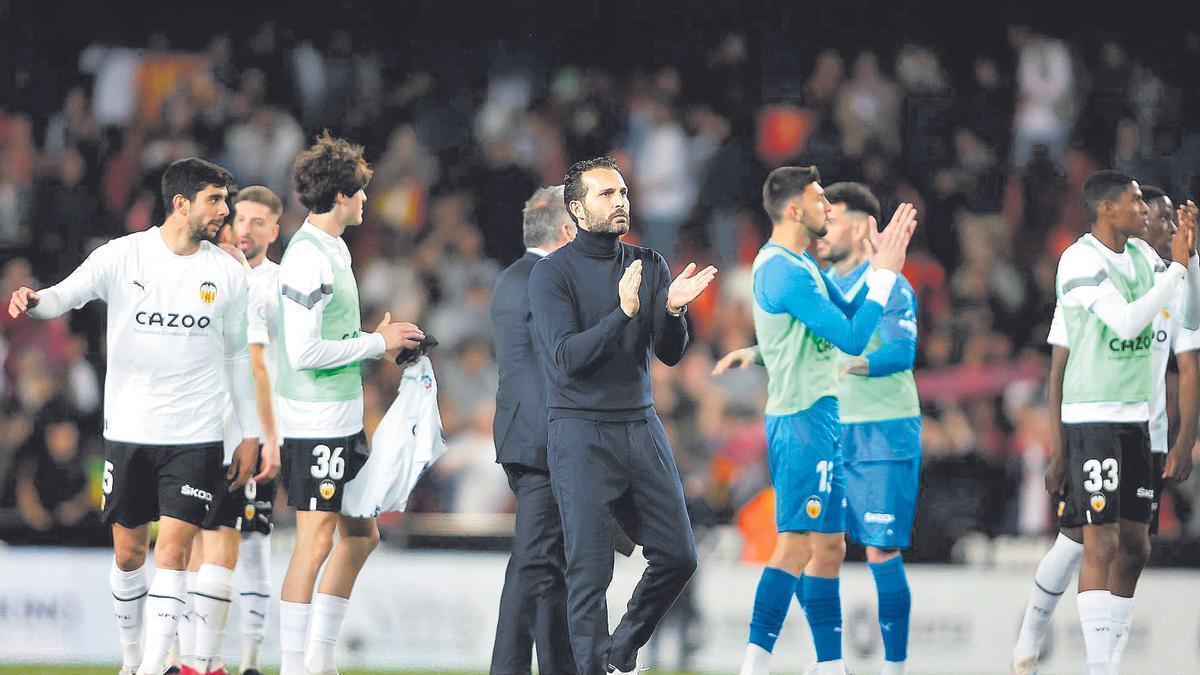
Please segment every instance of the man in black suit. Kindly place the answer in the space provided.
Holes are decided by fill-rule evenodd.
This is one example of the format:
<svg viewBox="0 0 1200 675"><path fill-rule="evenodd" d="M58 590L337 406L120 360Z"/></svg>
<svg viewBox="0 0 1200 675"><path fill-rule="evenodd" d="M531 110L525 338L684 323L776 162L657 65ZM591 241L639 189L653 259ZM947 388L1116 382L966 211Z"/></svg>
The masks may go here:
<svg viewBox="0 0 1200 675"><path fill-rule="evenodd" d="M562 185L539 189L525 204L523 215L523 237L527 252L498 276L491 300L491 315L499 372L499 384L493 430L498 462L503 466L517 500L516 529L500 603L499 618L490 671L492 675L528 675L531 671L531 648L536 642L539 672L554 675L573 675L577 672L567 629L564 543L560 517L551 488L547 457L547 423L546 390L539 346L532 333L528 287L531 270L538 260L574 239L577 228L565 209Z"/></svg>

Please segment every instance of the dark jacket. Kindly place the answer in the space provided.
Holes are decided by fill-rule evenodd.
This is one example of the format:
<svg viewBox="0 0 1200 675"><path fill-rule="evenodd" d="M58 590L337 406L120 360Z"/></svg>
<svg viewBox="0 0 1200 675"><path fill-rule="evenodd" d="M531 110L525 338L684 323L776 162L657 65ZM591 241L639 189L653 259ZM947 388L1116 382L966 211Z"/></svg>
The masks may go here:
<svg viewBox="0 0 1200 675"><path fill-rule="evenodd" d="M539 345L533 334L528 290L530 273L540 256L530 251L498 275L492 294L490 311L499 375L499 384L493 428L497 462L519 464L548 472L546 452L547 424L546 389Z"/></svg>

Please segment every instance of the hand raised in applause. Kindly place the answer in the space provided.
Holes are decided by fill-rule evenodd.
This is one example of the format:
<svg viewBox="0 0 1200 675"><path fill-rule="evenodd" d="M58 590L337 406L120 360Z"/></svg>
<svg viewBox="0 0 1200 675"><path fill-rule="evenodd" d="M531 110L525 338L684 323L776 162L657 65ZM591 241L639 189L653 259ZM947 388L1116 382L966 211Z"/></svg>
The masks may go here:
<svg viewBox="0 0 1200 675"><path fill-rule="evenodd" d="M618 285L618 289L621 309L630 319L636 315L640 307L640 299L638 294L642 279L642 260L634 260L626 269Z"/></svg>
<svg viewBox="0 0 1200 675"><path fill-rule="evenodd" d="M906 252L909 242L917 224L915 207L908 203L902 203L897 209L891 220L882 232L872 235L871 242L875 252L871 264L878 269L885 269L900 273L906 259Z"/></svg>
<svg viewBox="0 0 1200 675"><path fill-rule="evenodd" d="M673 313L679 313L705 290L717 274L717 268L711 265L696 273L696 266L694 262L689 264L671 284L667 294L667 310Z"/></svg>

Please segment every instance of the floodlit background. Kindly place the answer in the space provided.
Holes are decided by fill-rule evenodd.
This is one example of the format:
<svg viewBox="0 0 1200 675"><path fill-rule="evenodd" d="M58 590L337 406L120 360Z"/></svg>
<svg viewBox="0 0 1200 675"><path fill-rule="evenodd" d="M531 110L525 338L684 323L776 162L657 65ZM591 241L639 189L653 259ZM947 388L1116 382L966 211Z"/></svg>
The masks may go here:
<svg viewBox="0 0 1200 675"><path fill-rule="evenodd" d="M364 225L347 233L369 326L387 310L439 337L434 358L449 452L423 480L405 513L382 519L386 545L365 569L343 635L343 663L375 667L480 670L487 666L514 505L490 437L497 376L487 315L495 274L522 254L520 207L537 186L559 183L572 161L601 154L616 156L631 189L634 239L662 251L676 270L692 260L717 264L722 274L690 312L694 342L678 368L654 367L655 401L675 449L702 555L701 570L663 628L652 659L659 668L730 672L740 663L761 552L772 544L762 430L765 372L757 368L709 377L714 357L753 342L748 264L770 228L759 203L762 179L776 165L816 163L825 181L864 180L880 198L887 218L900 200L917 204L920 224L905 271L921 302L917 374L924 412L922 491L913 548L912 672L1002 672L1014 639L1034 567L1054 528L1042 480L1048 437L1045 385L1054 272L1059 253L1088 227L1080 202L1081 181L1096 168L1118 168L1179 198L1200 193L1200 30L1181 3L1141 3L1120 13L971 3L503 2L308 3L284 8L262 3L40 3L3 0L0 8L0 294L57 283L99 243L161 222L158 178L169 161L195 154L229 167L241 185L265 184L286 197L277 256L305 215L289 188L291 159L325 127L365 145L374 169ZM101 395L105 364L104 307L94 304L54 322L0 316L0 538L0 657L18 672L74 672L29 663L116 663L118 651L105 581L107 532L98 524ZM1127 672L1200 673L1200 532L1193 509L1200 481L1169 489L1151 565L1142 581ZM843 585L848 663L868 672L883 659L873 615L874 587L862 565L850 564ZM1072 602L1064 602L1046 662L1053 672L1079 672L1083 648ZM367 429L379 422L400 379L395 365L367 366ZM792 612L777 665L799 671L813 657L802 615ZM280 508L275 546L276 580L290 551L291 513ZM637 560L620 563L611 606L620 609L639 570Z"/></svg>

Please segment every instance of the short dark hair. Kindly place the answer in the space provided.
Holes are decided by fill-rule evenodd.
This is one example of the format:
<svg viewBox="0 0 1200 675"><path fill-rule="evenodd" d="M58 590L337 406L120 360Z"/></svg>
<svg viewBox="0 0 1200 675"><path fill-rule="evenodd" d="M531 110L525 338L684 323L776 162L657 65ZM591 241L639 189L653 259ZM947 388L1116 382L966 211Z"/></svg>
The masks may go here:
<svg viewBox="0 0 1200 675"><path fill-rule="evenodd" d="M610 169L619 172L620 170L615 160L608 156L603 156L577 162L571 166L565 176L563 185L564 191L563 195L564 205L573 222L578 225L578 220L570 209L570 202L575 201L583 202L586 197L586 188L582 182L582 175L588 171L600 168Z"/></svg>
<svg viewBox="0 0 1200 675"><path fill-rule="evenodd" d="M1156 186L1146 185L1140 185L1143 200L1148 203L1154 200L1166 198L1168 197L1164 190Z"/></svg>
<svg viewBox="0 0 1200 675"><path fill-rule="evenodd" d="M234 182L232 174L227 170L215 164L196 157L189 157L172 162L163 173L161 181L161 192L167 216L173 212L173 197L180 194L190 201L194 201L199 193L209 186L228 189L232 189Z"/></svg>
<svg viewBox="0 0 1200 675"><path fill-rule="evenodd" d="M283 209L283 204L281 199L271 190L264 186L253 185L243 188L239 190L234 201L234 205L243 202L248 202L261 204L268 207L271 213L275 215L281 214Z"/></svg>
<svg viewBox="0 0 1200 675"><path fill-rule="evenodd" d="M788 200L803 192L809 183L817 183L821 180L819 172L814 164L806 167L790 166L781 167L771 171L763 185L763 207L773 222L777 222L782 218L783 208Z"/></svg>
<svg viewBox="0 0 1200 675"><path fill-rule="evenodd" d="M831 204L844 204L847 210L858 212L875 218L878 223L881 216L880 202L867 186L861 183L853 182L839 182L825 187L825 196Z"/></svg>
<svg viewBox="0 0 1200 675"><path fill-rule="evenodd" d="M1109 170L1101 170L1093 173L1085 180L1082 190L1083 206L1089 222L1095 222L1098 216L1098 210L1102 201L1115 201L1134 181L1133 177L1121 172Z"/></svg>
<svg viewBox="0 0 1200 675"><path fill-rule="evenodd" d="M293 163L293 182L302 204L312 212L318 214L328 213L335 206L337 195L352 196L368 184L374 173L364 158L364 148L360 145L355 145L344 139L334 138L327 129L312 146L298 155Z"/></svg>

